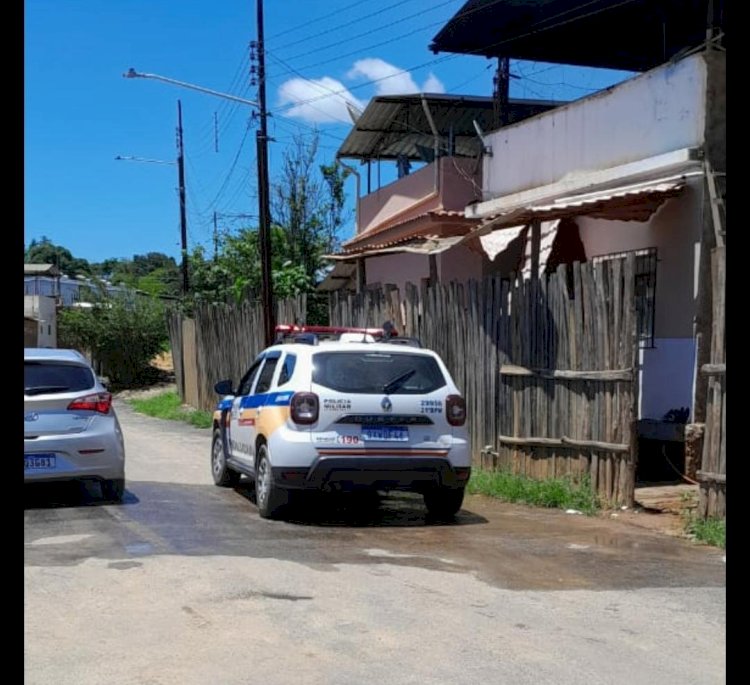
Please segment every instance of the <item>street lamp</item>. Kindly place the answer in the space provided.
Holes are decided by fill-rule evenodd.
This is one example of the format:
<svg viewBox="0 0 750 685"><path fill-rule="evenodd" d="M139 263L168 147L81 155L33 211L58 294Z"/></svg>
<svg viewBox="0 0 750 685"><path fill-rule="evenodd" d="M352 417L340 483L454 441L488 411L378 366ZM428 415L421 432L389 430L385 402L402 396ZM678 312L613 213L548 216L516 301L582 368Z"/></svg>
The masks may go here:
<svg viewBox="0 0 750 685"><path fill-rule="evenodd" d="M177 165L178 169L179 196L180 206L181 248L182 292L186 298L189 291L187 234L186 203L185 178L184 171L184 155L181 100L177 99L178 111L177 146L178 147L177 158L175 162L130 156L126 157L117 155L114 160L123 161L134 161L163 164ZM136 74L132 68L129 73Z"/></svg>
<svg viewBox="0 0 750 685"><path fill-rule="evenodd" d="M262 1L258 1L258 57L259 101L257 102L190 83L151 73L139 73L132 67L122 76L129 79L140 78L156 80L258 108L260 122L259 129L256 133L258 175L259 229L259 239L261 255L261 272L262 276L261 295L263 309L265 341L267 345L271 345L274 339L275 315L273 304L273 290L271 276L271 253L268 165L265 90L265 80Z"/></svg>

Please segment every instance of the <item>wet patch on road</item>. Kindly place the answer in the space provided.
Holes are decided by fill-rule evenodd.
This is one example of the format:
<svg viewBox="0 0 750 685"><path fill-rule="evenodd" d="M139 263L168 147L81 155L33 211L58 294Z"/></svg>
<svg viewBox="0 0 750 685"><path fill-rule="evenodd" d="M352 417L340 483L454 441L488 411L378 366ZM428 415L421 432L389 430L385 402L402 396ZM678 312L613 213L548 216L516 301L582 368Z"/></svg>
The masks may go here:
<svg viewBox="0 0 750 685"><path fill-rule="evenodd" d="M644 587L725 586L724 553L628 526L615 520L567 516L561 512L504 504L483 497L468 497L454 524L431 521L420 497L398 494L362 506L355 499L317 498L290 512L288 521L261 520L253 503L252 486L243 482L236 490L204 485L146 482L128 482L133 504L92 506L86 498L55 507L29 499L25 511L25 562L27 566L62 566L79 564L96 557L116 564L143 563L152 555L225 556L283 560L303 564L316 571L336 571L341 564L370 565L374 573L387 572L387 566L405 566L454 573L469 573L498 587L521 590L624 589ZM267 598L298 601L292 595Z"/></svg>

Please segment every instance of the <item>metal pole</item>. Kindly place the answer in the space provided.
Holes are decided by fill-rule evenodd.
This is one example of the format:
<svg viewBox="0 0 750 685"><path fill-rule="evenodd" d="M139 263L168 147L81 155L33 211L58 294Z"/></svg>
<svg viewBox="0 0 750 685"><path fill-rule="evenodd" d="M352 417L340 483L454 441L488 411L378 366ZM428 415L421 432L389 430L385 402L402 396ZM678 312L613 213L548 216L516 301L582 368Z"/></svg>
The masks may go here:
<svg viewBox="0 0 750 685"><path fill-rule="evenodd" d="M186 296L189 290L187 251L187 234L185 188L184 161L183 135L181 101L178 100L178 168L181 234L182 267L182 285L183 295Z"/></svg>
<svg viewBox="0 0 750 685"><path fill-rule="evenodd" d="M256 133L258 173L259 229L259 238L261 254L262 290L261 296L264 313L264 328L266 345L273 345L275 324L274 302L271 275L271 252L268 166L265 77L263 10L263 0L257 0L258 86L258 98L260 122L259 129Z"/></svg>

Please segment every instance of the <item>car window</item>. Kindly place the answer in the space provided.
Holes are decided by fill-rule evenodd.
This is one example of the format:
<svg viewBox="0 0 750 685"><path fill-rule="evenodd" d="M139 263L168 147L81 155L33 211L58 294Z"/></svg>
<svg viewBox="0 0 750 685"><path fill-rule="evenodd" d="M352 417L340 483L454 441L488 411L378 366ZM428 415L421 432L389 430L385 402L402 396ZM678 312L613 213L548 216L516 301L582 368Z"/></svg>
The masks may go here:
<svg viewBox="0 0 750 685"><path fill-rule="evenodd" d="M327 352L314 354L313 382L331 389L346 393L409 394L420 394L432 392L445 385L446 381L435 359L429 355L371 352Z"/></svg>
<svg viewBox="0 0 750 685"><path fill-rule="evenodd" d="M95 385L95 377L91 369L77 364L67 364L59 362L48 362L24 361L24 391L26 395L74 392L92 389Z"/></svg>
<svg viewBox="0 0 750 685"><path fill-rule="evenodd" d="M237 394L241 396L249 395L254 381L258 371L261 365L262 359L259 359L253 364L240 382Z"/></svg>
<svg viewBox="0 0 750 685"><path fill-rule="evenodd" d="M255 390L255 394L266 393L270 388L274 373L279 360L278 356L274 358L266 359L265 363L261 371L257 385Z"/></svg>
<svg viewBox="0 0 750 685"><path fill-rule="evenodd" d="M292 377L296 363L296 355L292 354L287 354L284 361L277 384L277 386L281 386L287 383Z"/></svg>

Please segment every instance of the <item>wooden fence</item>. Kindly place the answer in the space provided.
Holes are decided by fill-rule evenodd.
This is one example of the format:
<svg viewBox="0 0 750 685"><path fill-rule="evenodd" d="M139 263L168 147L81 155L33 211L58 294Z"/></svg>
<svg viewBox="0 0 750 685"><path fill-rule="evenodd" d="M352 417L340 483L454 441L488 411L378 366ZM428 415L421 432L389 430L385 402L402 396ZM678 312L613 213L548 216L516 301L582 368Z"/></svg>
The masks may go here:
<svg viewBox="0 0 750 685"><path fill-rule="evenodd" d="M177 310L170 311L167 316L168 328L173 355L177 387L184 402L200 409L213 410L218 400L213 386L217 381L229 378L237 383L260 351L265 347L262 308L259 304L244 303L240 305L197 304L192 318L183 317ZM293 322L304 319L306 310L306 296L280 301L277 306L277 322Z"/></svg>
<svg viewBox="0 0 750 685"><path fill-rule="evenodd" d="M406 285L403 295L393 285L356 294L331 294L331 325L378 326L390 319L403 334L416 337L441 355L467 401L474 464L492 468L504 468L536 478L588 475L599 496L608 503L633 505L636 457L637 346L634 285L634 257L595 264L561 265L555 274L533 281L511 282L493 278L465 284Z"/></svg>
<svg viewBox="0 0 750 685"><path fill-rule="evenodd" d="M711 260L712 291L712 321L711 354L710 363L703 366L701 372L708 376L708 390L702 460L702 466L698 474L700 485L699 513L703 516L725 518L726 514L726 386L725 317L725 287L726 263L725 246L713 248Z"/></svg>

